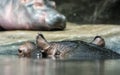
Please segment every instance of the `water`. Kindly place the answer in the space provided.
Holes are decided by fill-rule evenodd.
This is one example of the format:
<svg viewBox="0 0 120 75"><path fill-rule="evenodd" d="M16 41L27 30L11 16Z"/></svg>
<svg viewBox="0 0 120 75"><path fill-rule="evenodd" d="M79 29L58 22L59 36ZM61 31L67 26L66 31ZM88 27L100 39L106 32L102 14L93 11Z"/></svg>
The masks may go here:
<svg viewBox="0 0 120 75"><path fill-rule="evenodd" d="M120 73L120 67L119 62L120 64L120 60L58 60L42 59L32 59L20 58L22 59L14 57L13 56L9 57L3 56L5 57L0 56L0 61L1 59L0 66L0 74L3 75L119 75Z"/></svg>

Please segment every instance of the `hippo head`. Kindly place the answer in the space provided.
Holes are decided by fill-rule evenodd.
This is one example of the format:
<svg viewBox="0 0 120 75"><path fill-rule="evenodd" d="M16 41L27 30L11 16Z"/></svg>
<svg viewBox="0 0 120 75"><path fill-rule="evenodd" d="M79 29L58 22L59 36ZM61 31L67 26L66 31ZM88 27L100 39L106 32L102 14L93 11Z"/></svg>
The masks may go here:
<svg viewBox="0 0 120 75"><path fill-rule="evenodd" d="M45 30L63 30L66 26L66 17L58 12L57 12L55 8L56 8L55 2L54 1L44 0L29 0L31 1L27 1L27 3L25 5L30 15L31 15L32 21L35 21L33 23L37 25L36 27L40 27L41 29L42 31L42 29Z"/></svg>
<svg viewBox="0 0 120 75"><path fill-rule="evenodd" d="M22 45L19 47L18 51L18 55L21 57L31 57L31 53L35 48L35 44L31 42L27 42L29 41L26 42Z"/></svg>
<svg viewBox="0 0 120 75"><path fill-rule="evenodd" d="M0 30L13 30L17 29L24 30L22 29L31 30L61 30L65 29L66 25L66 17L58 12L57 12L55 8L56 8L55 2L47 0L0 0L0 17L1 15L0 22Z"/></svg>

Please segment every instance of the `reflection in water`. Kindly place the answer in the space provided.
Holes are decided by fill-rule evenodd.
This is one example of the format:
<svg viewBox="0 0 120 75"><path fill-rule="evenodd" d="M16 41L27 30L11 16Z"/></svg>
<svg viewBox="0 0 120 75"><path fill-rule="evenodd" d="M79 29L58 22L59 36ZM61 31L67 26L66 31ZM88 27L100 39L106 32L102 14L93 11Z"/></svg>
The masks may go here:
<svg viewBox="0 0 120 75"><path fill-rule="evenodd" d="M104 61L94 60L96 61L68 61L63 63L62 61L60 65L60 63L58 63L56 69L57 67L56 71L56 75L58 74L61 75L104 75Z"/></svg>
<svg viewBox="0 0 120 75"><path fill-rule="evenodd" d="M33 59L21 58L21 59L14 57L9 58L7 57L2 58L0 57L1 62L0 63L0 74L3 75L119 75L120 73L120 65L119 67L120 60L58 60L42 59Z"/></svg>

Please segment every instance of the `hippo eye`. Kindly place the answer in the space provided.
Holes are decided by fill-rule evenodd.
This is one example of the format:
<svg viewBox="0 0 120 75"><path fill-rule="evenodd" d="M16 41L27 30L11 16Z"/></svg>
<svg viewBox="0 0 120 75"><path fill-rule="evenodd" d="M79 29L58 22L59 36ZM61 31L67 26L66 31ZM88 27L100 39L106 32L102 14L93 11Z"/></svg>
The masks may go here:
<svg viewBox="0 0 120 75"><path fill-rule="evenodd" d="M18 52L21 53L22 53L22 51L18 49Z"/></svg>

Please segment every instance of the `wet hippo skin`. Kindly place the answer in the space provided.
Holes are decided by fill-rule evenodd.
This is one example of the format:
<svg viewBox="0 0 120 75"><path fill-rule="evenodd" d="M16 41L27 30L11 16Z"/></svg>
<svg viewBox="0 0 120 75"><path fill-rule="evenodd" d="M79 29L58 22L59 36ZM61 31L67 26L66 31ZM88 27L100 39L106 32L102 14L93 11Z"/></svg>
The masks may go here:
<svg viewBox="0 0 120 75"><path fill-rule="evenodd" d="M0 30L18 30L16 29L23 30L61 30L65 29L66 25L66 17L58 12L57 12L55 8L56 8L55 2L54 1L44 0L0 0Z"/></svg>
<svg viewBox="0 0 120 75"><path fill-rule="evenodd" d="M36 48L32 51L30 55L31 55L30 57L32 58L34 56L34 58L38 58L36 57L43 58L59 59L113 59L120 58L120 54L117 53L109 49L107 49L104 47L105 43L104 39L103 38L99 36L95 37L93 41L90 43L85 42L80 40L68 41L67 40L65 41L49 42L45 39L43 35L39 33L36 38ZM20 46L18 50L21 51L19 50L23 51L23 47L22 49ZM26 46L27 48L27 46L23 44L25 48ZM36 53L37 51L38 53L38 54ZM28 43L30 43L29 41ZM34 55L33 54L34 52Z"/></svg>

